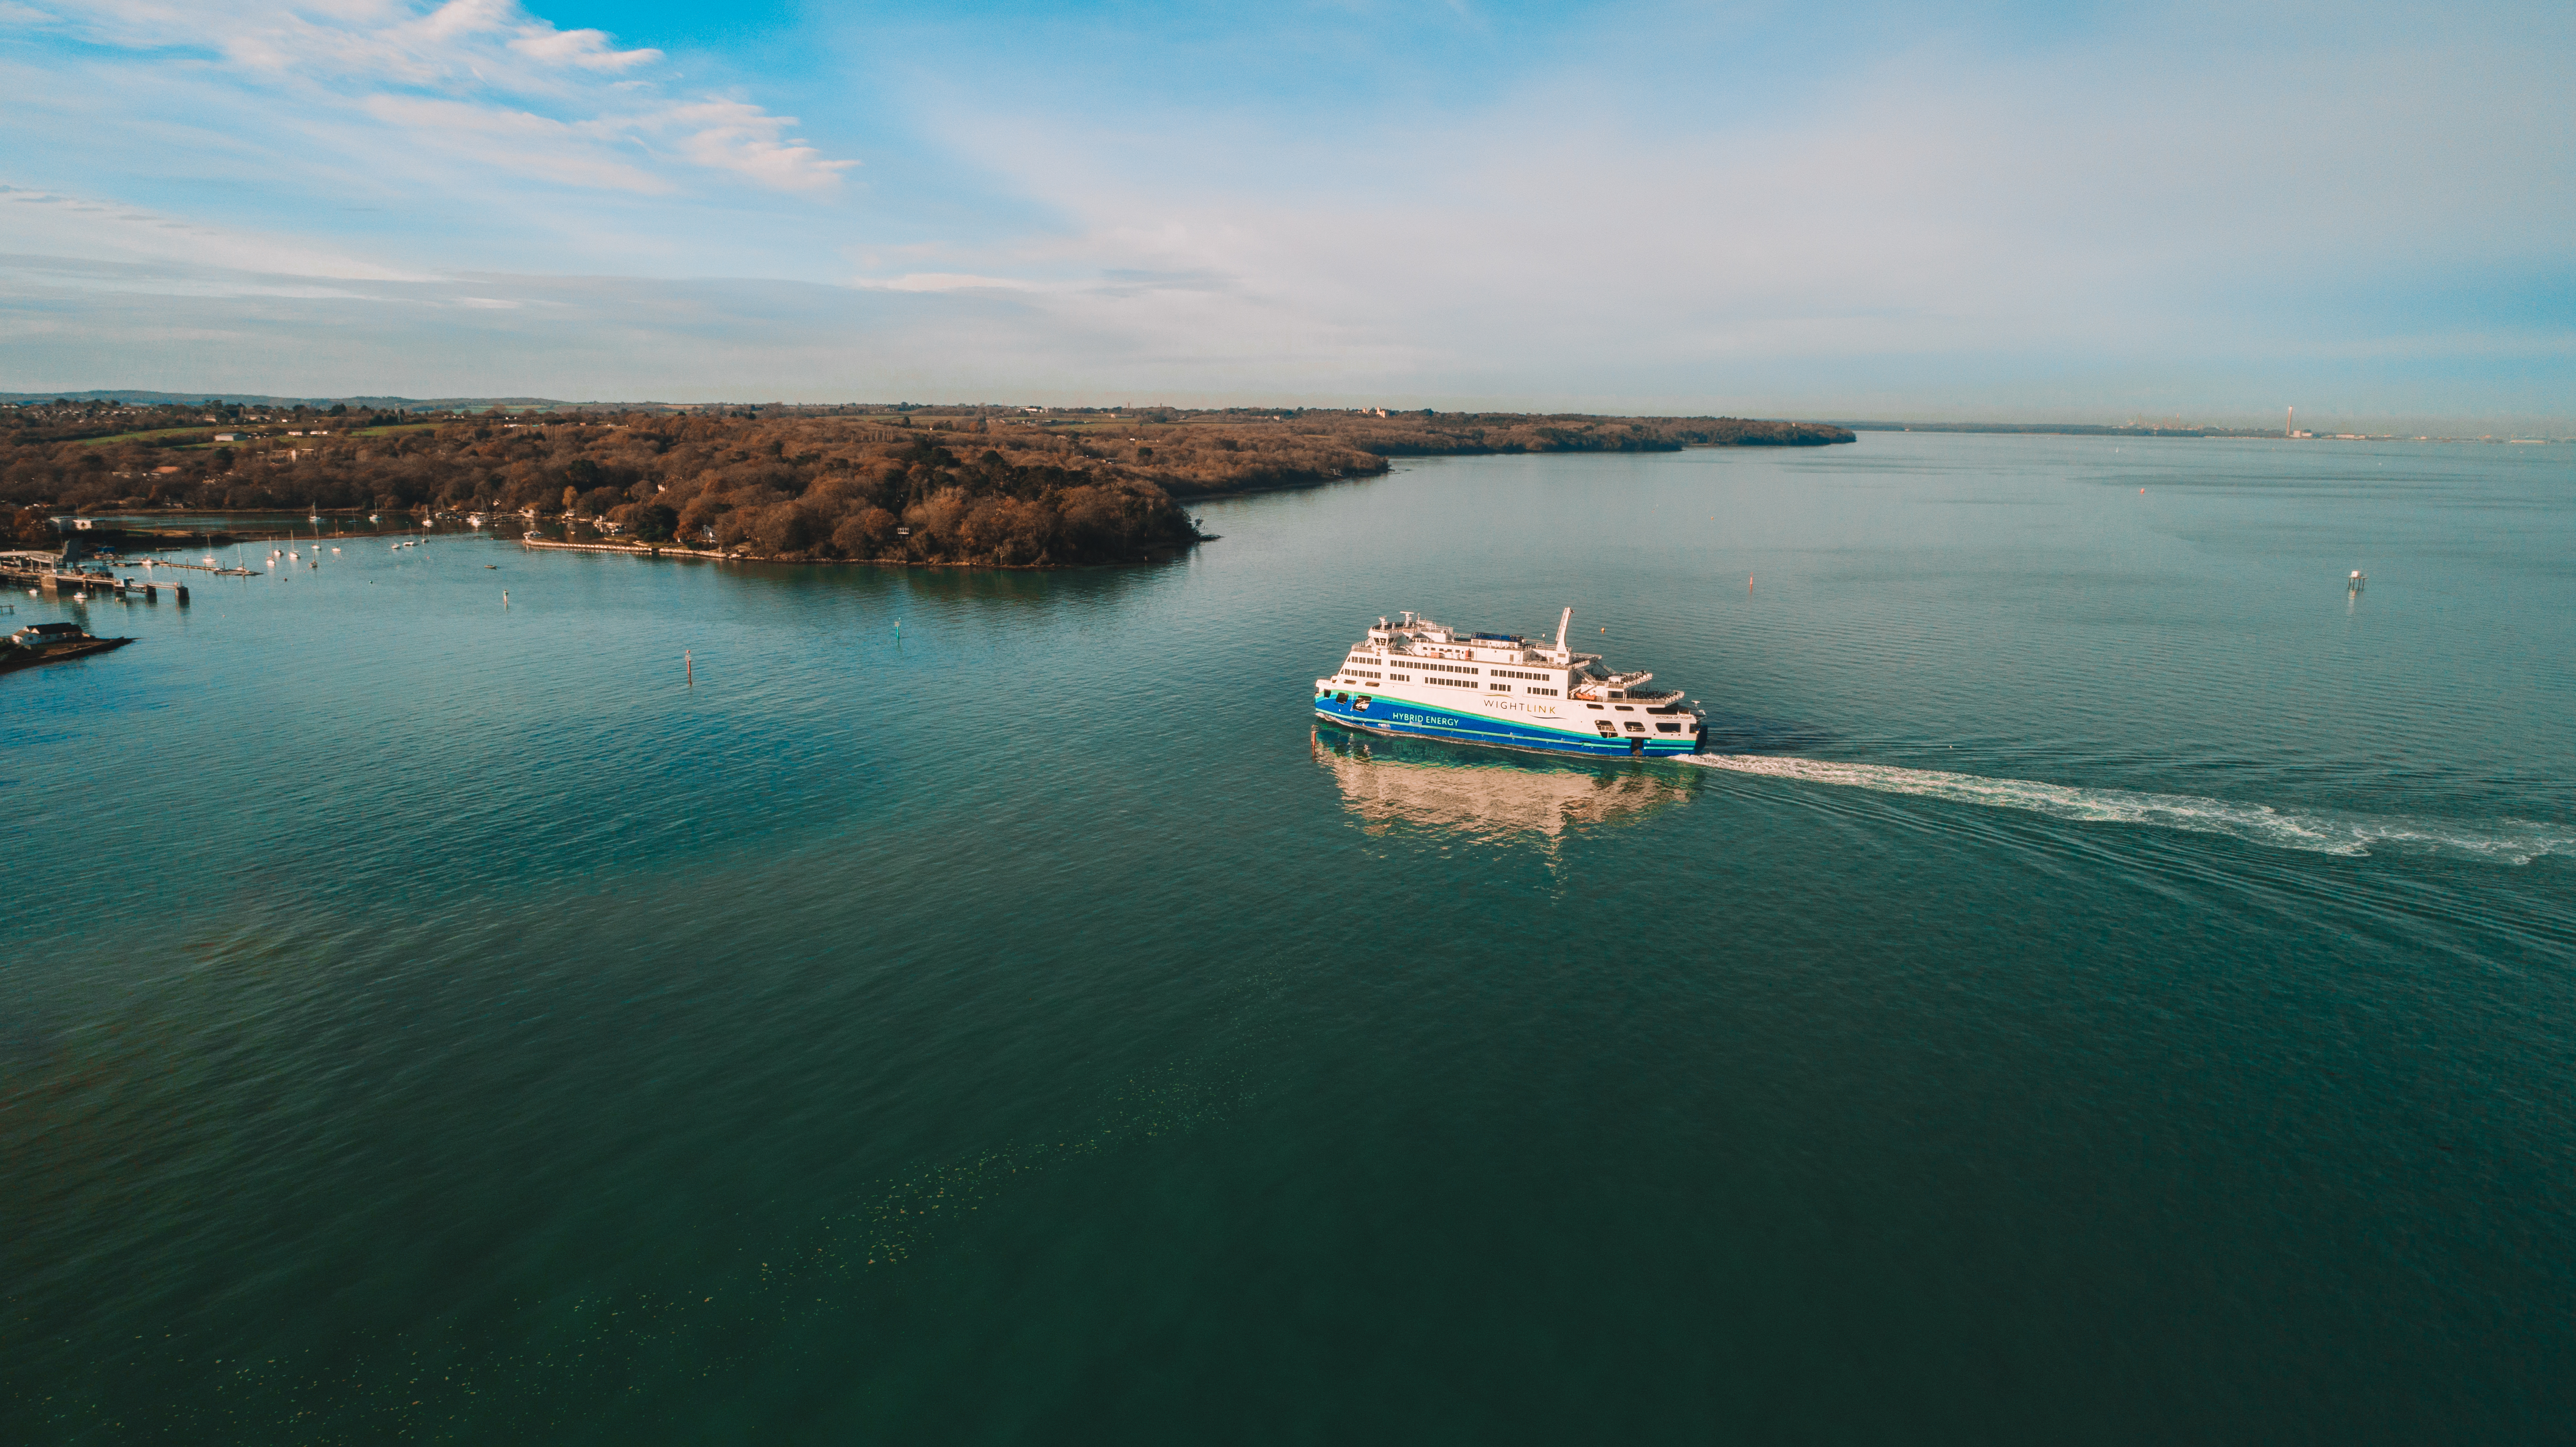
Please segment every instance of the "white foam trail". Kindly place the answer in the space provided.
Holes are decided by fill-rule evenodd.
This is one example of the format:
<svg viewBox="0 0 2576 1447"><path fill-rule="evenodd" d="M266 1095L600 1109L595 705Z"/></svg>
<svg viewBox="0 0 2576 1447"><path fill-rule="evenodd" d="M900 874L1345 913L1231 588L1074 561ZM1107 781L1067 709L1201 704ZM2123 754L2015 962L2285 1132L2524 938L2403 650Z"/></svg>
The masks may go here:
<svg viewBox="0 0 2576 1447"><path fill-rule="evenodd" d="M1681 761L1711 768L2031 812L2065 820L2138 824L2226 836L2266 846L2350 856L2368 855L2375 849L2448 854L2519 865L2548 854L2576 854L2576 830L2518 820L2453 821L2323 813L2286 813L2267 806L2193 796L2090 788L1889 766L1761 755L1683 755Z"/></svg>

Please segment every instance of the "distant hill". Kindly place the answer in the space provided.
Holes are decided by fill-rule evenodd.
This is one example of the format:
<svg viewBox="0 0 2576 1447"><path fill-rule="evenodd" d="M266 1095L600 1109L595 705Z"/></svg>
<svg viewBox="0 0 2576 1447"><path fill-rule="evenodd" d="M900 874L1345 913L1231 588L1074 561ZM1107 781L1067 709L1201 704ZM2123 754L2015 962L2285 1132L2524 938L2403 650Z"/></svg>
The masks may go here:
<svg viewBox="0 0 2576 1447"><path fill-rule="evenodd" d="M2248 429L2182 425L2167 426L2149 423L2106 424L2034 423L1913 422L1850 420L1834 424L1853 431L1899 431L1995 434L2099 436L2226 437L2275 437L2283 435L2280 428Z"/></svg>
<svg viewBox="0 0 2576 1447"><path fill-rule="evenodd" d="M198 405L211 401L234 405L291 408L299 405L322 408L335 404L379 409L430 410L476 410L496 406L521 407L561 407L577 405L552 399L530 397L437 398L421 399L379 395L302 397L208 391L183 393L137 389L97 389L81 391L29 392L0 392L0 405L61 400L76 402L114 402L141 405Z"/></svg>

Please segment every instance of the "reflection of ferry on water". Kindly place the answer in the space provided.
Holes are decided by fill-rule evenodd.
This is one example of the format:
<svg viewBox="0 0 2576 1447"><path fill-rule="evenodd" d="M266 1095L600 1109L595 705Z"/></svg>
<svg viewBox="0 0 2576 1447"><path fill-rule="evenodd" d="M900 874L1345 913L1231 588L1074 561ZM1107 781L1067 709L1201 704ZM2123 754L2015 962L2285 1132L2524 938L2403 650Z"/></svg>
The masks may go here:
<svg viewBox="0 0 2576 1447"><path fill-rule="evenodd" d="M1572 609L1567 608L1553 644L1508 634L1464 634L1408 612L1395 625L1382 618L1348 654L1333 676L1316 680L1315 712L1321 718L1346 727L1518 748L1600 755L1655 756L1694 753L1701 739L1704 714L1678 690L1651 688L1651 672L1612 672L1597 655L1571 652L1565 642Z"/></svg>
<svg viewBox="0 0 2576 1447"><path fill-rule="evenodd" d="M1518 763L1495 757L1476 762L1431 757L1437 750L1421 749L1417 758L1387 751L1419 748L1401 743L1376 743L1319 730L1313 744L1314 757L1334 778L1346 805L1372 833L1400 824L1447 829L1496 839L1533 834L1554 840L1573 828L1632 822L1651 811L1689 798L1690 780L1663 769L1615 768L1535 761Z"/></svg>

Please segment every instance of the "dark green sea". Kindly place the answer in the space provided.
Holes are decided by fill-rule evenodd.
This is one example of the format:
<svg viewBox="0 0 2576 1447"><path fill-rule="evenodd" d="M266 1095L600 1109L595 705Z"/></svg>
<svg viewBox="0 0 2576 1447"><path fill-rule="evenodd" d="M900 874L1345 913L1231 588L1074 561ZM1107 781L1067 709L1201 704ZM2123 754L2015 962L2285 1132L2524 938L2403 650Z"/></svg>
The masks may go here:
<svg viewBox="0 0 2576 1447"><path fill-rule="evenodd" d="M68 616L141 641L113 655L0 677L0 796L14 840L0 925L0 1442L2542 1442L2576 1428L2576 448L1878 435L1828 450L1434 460L1376 480L1206 505L1213 542L1165 566L1055 574L735 567L360 539L276 578L195 582L192 606L12 600L11 626ZM1537 633L1570 603L1583 642L1705 701L1710 760L1600 765L1317 733L1310 684L1381 613Z"/></svg>

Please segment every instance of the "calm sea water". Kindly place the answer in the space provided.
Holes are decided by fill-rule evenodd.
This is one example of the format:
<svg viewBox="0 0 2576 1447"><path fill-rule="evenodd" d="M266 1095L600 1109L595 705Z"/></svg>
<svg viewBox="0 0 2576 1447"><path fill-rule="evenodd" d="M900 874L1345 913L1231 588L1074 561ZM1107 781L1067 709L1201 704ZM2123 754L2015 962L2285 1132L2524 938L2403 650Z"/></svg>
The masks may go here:
<svg viewBox="0 0 2576 1447"><path fill-rule="evenodd" d="M273 580L198 583L192 607L90 604L91 626L143 640L114 656L0 678L0 798L15 826L0 973L0 1437L13 1442L640 1441L2565 1440L2576 1417L2576 457L2569 449L1872 435L1831 451L1432 461L1363 483L1206 506L1217 541L1164 568L1054 575L735 568L358 540ZM1315 735L1309 684L1380 613L1538 632L1569 602L1582 640L1707 702L1712 759L1596 766ZM17 622L79 614L22 596Z"/></svg>

